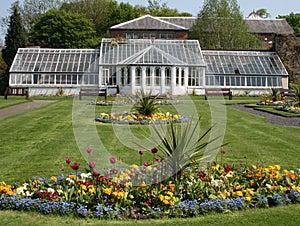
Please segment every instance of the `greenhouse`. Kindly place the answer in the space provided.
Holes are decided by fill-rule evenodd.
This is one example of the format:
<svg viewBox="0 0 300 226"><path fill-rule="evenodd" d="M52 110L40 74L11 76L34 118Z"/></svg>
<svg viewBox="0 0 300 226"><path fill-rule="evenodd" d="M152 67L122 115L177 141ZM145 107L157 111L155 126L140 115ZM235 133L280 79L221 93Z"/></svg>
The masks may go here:
<svg viewBox="0 0 300 226"><path fill-rule="evenodd" d="M280 88L288 86L288 74L278 55L274 52L239 51L202 51L207 66L206 70L205 81L205 86L214 87L223 87L230 88L236 91L242 91L246 89L249 89L253 91L262 91L267 88Z"/></svg>
<svg viewBox="0 0 300 226"><path fill-rule="evenodd" d="M19 48L10 70L10 78L9 83L11 87L28 87L30 95L54 95L61 91L67 95L72 95L77 93L81 87L118 87L112 91L118 90L122 93L133 94L140 89L162 94L170 93L176 95L186 94L195 91L199 94L203 94L206 87L223 87L230 88L235 93L251 90L257 92L264 92L271 87L286 88L288 84L288 74L277 54L272 52L226 51L202 51L197 40L172 40L150 39L103 39L100 49L54 49L32 48Z"/></svg>

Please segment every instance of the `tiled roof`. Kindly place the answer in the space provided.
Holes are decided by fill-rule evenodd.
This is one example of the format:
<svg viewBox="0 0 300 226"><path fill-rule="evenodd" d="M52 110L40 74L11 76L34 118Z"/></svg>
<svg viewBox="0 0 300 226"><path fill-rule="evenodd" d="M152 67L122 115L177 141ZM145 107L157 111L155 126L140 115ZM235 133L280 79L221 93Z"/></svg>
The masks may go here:
<svg viewBox="0 0 300 226"><path fill-rule="evenodd" d="M147 15L114 26L110 29L116 29L139 30L190 30L198 17L155 17ZM253 19L247 18L245 20L249 26L251 31L254 33L267 34L271 33L278 34L292 34L295 32L285 19Z"/></svg>
<svg viewBox="0 0 300 226"><path fill-rule="evenodd" d="M160 18L151 16L150 15L146 15L141 17L125 22L111 27L110 29L116 29L135 30L188 30L188 29L179 25L162 20Z"/></svg>
<svg viewBox="0 0 300 226"><path fill-rule="evenodd" d="M295 32L294 31L290 25L289 25L285 19L245 19L250 28L250 30L254 33L261 33L261 34L265 33L284 34L292 34Z"/></svg>

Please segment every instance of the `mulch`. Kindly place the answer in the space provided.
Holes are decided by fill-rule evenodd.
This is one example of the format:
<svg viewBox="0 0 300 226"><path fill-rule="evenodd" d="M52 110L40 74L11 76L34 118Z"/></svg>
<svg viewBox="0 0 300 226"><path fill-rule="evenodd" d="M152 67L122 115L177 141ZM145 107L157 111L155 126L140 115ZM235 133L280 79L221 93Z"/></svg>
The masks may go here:
<svg viewBox="0 0 300 226"><path fill-rule="evenodd" d="M35 101L20 104L12 106L6 108L0 109L0 120L8 117L14 115L28 111L33 109L38 108L51 103L56 102L52 100L33 100Z"/></svg>
<svg viewBox="0 0 300 226"><path fill-rule="evenodd" d="M250 107L247 107L243 105L239 104L235 105L229 105L229 106L246 112L265 117L267 123L276 124L284 126L293 126L300 127L300 117L285 117L270 113L261 111L260 110L256 110Z"/></svg>

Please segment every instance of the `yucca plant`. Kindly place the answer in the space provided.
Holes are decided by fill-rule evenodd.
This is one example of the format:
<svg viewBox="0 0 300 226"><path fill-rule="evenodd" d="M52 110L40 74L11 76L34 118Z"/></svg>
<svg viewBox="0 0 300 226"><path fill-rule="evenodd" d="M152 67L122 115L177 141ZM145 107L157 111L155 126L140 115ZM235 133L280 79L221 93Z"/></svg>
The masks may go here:
<svg viewBox="0 0 300 226"><path fill-rule="evenodd" d="M300 85L298 84L290 84L290 88L295 91L295 96L298 101L300 101Z"/></svg>
<svg viewBox="0 0 300 226"><path fill-rule="evenodd" d="M158 107L156 104L156 100L158 96L159 95L155 95L153 96L151 91L147 93L142 90L136 92L137 102L136 109L140 114L150 116L158 111Z"/></svg>
<svg viewBox="0 0 300 226"><path fill-rule="evenodd" d="M277 101L278 100L279 90L280 89L275 88L271 88L271 96L273 101Z"/></svg>
<svg viewBox="0 0 300 226"><path fill-rule="evenodd" d="M175 180L181 175L186 166L199 165L204 158L203 155L206 146L217 139L208 140L207 136L209 135L212 128L210 128L201 135L200 135L198 131L200 120L199 118L195 123L193 120L189 120L189 122L183 125L177 125L171 121L166 127L166 130L163 130L162 125L153 125L154 130L162 144L157 148L159 149L158 156L164 159L164 163L167 167L167 168L172 170L172 174Z"/></svg>

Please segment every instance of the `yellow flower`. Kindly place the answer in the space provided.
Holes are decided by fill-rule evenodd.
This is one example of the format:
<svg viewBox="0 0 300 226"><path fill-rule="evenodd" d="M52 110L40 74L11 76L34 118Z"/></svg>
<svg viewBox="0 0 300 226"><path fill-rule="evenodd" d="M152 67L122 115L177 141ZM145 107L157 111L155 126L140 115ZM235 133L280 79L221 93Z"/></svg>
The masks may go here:
<svg viewBox="0 0 300 226"><path fill-rule="evenodd" d="M246 198L245 196L246 201L249 201L247 202L251 201L252 197L251 196L247 196Z"/></svg>
<svg viewBox="0 0 300 226"><path fill-rule="evenodd" d="M131 164L131 169L135 169L135 170L139 168L139 166L135 164L133 164L132 166Z"/></svg>
<svg viewBox="0 0 300 226"><path fill-rule="evenodd" d="M237 192L233 192L233 197L242 197L243 195L242 191L235 191Z"/></svg>
<svg viewBox="0 0 300 226"><path fill-rule="evenodd" d="M55 176L51 176L50 180L53 180L51 181L57 182L57 178Z"/></svg>
<svg viewBox="0 0 300 226"><path fill-rule="evenodd" d="M110 195L111 195L112 191L112 189L110 188L103 188L102 190L105 194Z"/></svg>

